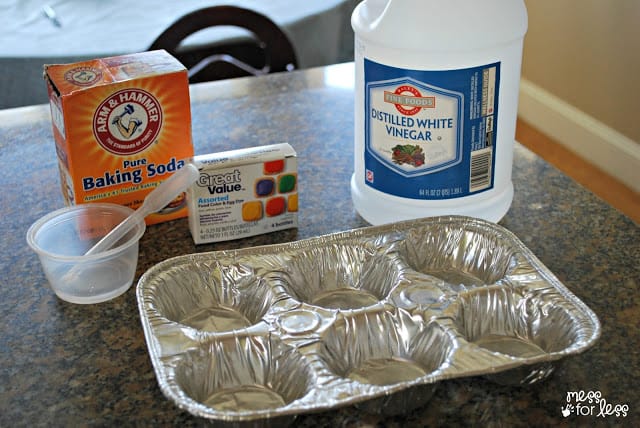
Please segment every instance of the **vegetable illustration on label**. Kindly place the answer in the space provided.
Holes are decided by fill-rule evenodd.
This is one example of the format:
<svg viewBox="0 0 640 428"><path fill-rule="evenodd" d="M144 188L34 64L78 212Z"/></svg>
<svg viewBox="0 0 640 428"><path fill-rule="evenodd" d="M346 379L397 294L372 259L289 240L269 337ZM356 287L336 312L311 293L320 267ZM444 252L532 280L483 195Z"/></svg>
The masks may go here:
<svg viewBox="0 0 640 428"><path fill-rule="evenodd" d="M408 145L397 145L392 148L393 153L392 156L393 162L397 164L407 164L411 165L415 167L419 167L425 163L425 156L423 151L421 147L417 145Z"/></svg>

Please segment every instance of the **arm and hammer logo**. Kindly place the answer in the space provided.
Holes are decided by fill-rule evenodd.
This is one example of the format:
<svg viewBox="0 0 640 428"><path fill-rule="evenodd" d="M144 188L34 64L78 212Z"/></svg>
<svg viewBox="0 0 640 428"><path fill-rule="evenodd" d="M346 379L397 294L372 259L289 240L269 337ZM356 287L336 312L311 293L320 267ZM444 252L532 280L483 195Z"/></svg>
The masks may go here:
<svg viewBox="0 0 640 428"><path fill-rule="evenodd" d="M140 89L125 89L112 94L99 105L94 114L93 123L94 136L102 147L113 154L126 156L140 152L150 146L156 139L161 129L163 118L162 110L159 102L153 95Z"/></svg>
<svg viewBox="0 0 640 428"><path fill-rule="evenodd" d="M102 71L96 68L85 66L77 67L67 71L64 75L64 79L68 82L74 85L84 87L91 86L95 83L101 80L102 76Z"/></svg>

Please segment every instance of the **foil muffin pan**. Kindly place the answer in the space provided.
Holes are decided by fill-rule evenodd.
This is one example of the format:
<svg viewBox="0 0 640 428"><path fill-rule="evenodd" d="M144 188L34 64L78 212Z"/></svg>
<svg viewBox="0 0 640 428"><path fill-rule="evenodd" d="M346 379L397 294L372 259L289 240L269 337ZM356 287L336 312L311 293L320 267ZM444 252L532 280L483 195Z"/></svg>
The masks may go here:
<svg viewBox="0 0 640 428"><path fill-rule="evenodd" d="M369 412L391 414L401 413L426 404L440 382L450 378L484 375L499 383L526 385L541 381L551 374L559 359L586 351L600 336L600 324L595 314L562 284L512 233L494 223L463 217L437 217L364 228L289 243L242 249L185 255L166 260L149 269L138 281L137 299L149 352L161 391L180 408L221 425L248 426L288 425L297 415L356 404Z"/></svg>

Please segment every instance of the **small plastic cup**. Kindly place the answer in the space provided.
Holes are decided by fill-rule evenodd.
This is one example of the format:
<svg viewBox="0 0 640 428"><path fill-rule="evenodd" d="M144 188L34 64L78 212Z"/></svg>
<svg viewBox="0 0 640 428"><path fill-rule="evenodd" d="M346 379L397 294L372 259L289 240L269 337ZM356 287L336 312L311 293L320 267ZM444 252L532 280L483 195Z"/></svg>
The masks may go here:
<svg viewBox="0 0 640 428"><path fill-rule="evenodd" d="M143 219L109 250L88 256L84 255L92 246L134 211L127 207L109 203L90 203L63 208L50 213L35 222L27 232L27 243L38 255L49 284L59 298L68 302L80 304L90 304L103 302L114 298L126 292L132 284L137 266L139 241L145 230L145 224Z"/></svg>

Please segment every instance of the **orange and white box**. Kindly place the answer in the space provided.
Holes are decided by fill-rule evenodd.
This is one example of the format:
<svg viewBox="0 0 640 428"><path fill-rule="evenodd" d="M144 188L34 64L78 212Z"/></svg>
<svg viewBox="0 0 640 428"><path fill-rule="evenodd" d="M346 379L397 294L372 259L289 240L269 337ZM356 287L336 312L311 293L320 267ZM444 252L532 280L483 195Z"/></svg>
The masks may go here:
<svg viewBox="0 0 640 428"><path fill-rule="evenodd" d="M96 202L110 202L138 209L147 194L184 164L194 153L191 132L191 113L187 71L181 63L165 51L159 50L69 64L45 65L44 70L47 84L63 194L67 205ZM182 194L160 212L147 216L147 225L187 216L186 194Z"/></svg>

